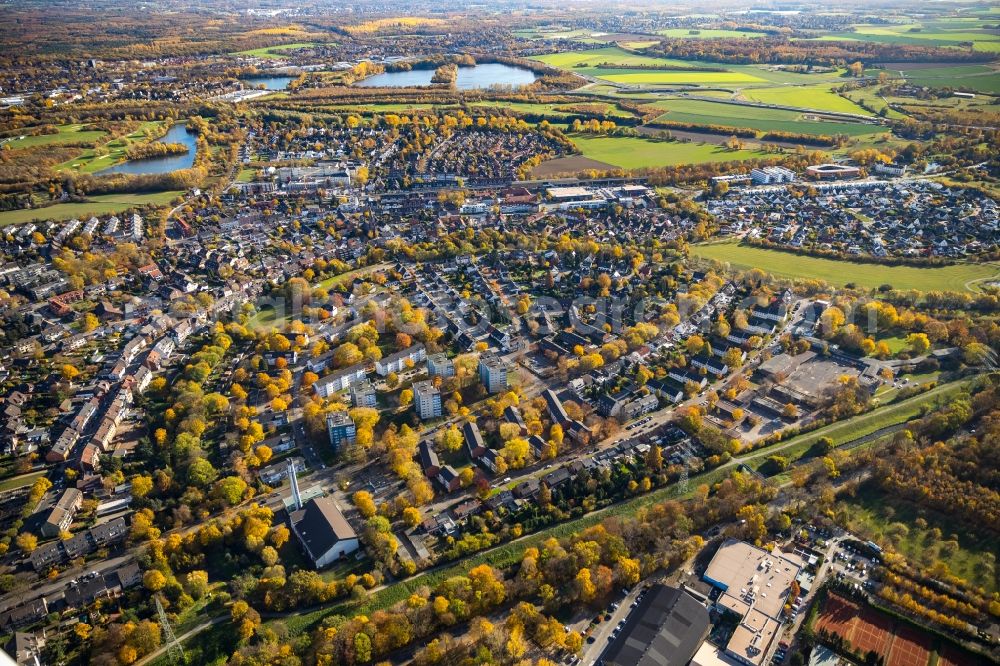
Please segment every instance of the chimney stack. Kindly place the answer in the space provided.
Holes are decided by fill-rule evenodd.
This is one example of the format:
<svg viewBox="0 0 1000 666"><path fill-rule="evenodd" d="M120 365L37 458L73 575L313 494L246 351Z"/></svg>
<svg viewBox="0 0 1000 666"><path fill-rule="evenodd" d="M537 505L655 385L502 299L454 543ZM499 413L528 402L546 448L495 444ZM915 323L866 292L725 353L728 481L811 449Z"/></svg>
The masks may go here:
<svg viewBox="0 0 1000 666"><path fill-rule="evenodd" d="M296 474L293 461L289 460L287 464L287 472L291 487L293 500L294 500L295 510L302 510L302 503L297 481Z"/></svg>

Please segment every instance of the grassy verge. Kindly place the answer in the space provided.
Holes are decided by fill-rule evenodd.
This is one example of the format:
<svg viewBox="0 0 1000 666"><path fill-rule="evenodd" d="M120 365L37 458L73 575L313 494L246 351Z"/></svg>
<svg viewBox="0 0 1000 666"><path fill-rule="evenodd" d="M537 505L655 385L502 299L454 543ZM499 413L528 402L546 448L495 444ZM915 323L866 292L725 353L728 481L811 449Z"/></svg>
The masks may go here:
<svg viewBox="0 0 1000 666"><path fill-rule="evenodd" d="M0 481L0 491L6 491L28 486L34 483L36 479L46 474L45 470L41 471L15 477L6 479Z"/></svg>
<svg viewBox="0 0 1000 666"><path fill-rule="evenodd" d="M871 411L848 420L835 423L786 441L780 452L782 456L793 462L807 456L814 445L823 437L830 437L837 446L859 439L887 427L907 422L918 416L928 407L937 402L947 402L966 388L968 382L963 380L940 386L923 393ZM764 452L747 460L746 464L754 469L759 469L773 452L765 449Z"/></svg>

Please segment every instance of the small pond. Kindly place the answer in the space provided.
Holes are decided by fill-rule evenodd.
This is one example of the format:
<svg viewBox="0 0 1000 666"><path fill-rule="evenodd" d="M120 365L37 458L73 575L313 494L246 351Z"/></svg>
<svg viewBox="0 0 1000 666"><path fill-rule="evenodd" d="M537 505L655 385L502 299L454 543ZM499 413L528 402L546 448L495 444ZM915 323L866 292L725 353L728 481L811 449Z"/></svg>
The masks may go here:
<svg viewBox="0 0 1000 666"><path fill-rule="evenodd" d="M456 87L462 90L488 88L493 85L518 86L529 85L537 79L536 74L530 70L500 63L485 63L470 67L459 67ZM353 85L362 87L409 87L430 85L435 69L414 69L409 71L387 72L363 79Z"/></svg>
<svg viewBox="0 0 1000 666"><path fill-rule="evenodd" d="M196 154L196 135L187 132L185 123L179 123L172 126L164 136L157 141L164 143L181 143L188 147L188 153L159 157L148 159L127 161L97 172L98 176L119 173L138 175L169 173L173 171L191 168L194 162Z"/></svg>
<svg viewBox="0 0 1000 666"><path fill-rule="evenodd" d="M269 90L285 90L294 77L288 76L268 76L266 77L255 77L242 79L244 83L250 86L257 86L262 85Z"/></svg>

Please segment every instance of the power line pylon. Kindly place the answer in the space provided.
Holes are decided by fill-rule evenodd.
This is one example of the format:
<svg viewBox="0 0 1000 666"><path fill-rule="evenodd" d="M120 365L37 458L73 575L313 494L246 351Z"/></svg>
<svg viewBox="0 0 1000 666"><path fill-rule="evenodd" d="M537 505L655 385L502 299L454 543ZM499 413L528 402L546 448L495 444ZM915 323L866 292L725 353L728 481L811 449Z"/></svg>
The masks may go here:
<svg viewBox="0 0 1000 666"><path fill-rule="evenodd" d="M182 646L176 637L169 622L165 611L160 600L160 596L155 594L154 598L161 628L164 635L167 648L167 656L170 663L177 665L182 665L186 663L185 657Z"/></svg>

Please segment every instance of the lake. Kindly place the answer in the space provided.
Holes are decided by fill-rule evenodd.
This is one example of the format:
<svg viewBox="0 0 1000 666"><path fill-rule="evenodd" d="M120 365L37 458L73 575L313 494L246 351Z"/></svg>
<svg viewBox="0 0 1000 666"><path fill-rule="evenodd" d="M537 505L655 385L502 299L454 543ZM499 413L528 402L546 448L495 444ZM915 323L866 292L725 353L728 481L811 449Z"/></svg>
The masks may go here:
<svg viewBox="0 0 1000 666"><path fill-rule="evenodd" d="M181 143L188 147L188 152L183 154L171 155L149 159L128 161L97 172L96 175L105 175L119 173L138 175L169 173L173 171L191 168L196 156L196 135L187 132L185 123L179 123L173 125L163 137L157 141L164 143Z"/></svg>
<svg viewBox="0 0 1000 666"><path fill-rule="evenodd" d="M293 79L291 76L272 76L268 77L254 77L241 80L249 86L258 86L263 84L266 89L271 90L284 90Z"/></svg>
<svg viewBox="0 0 1000 666"><path fill-rule="evenodd" d="M522 86L532 84L538 78L531 70L498 63L485 63L470 67L459 67L456 87L462 90L487 88L493 85ZM415 69L408 71L388 72L363 79L353 85L362 87L406 87L430 85L435 69Z"/></svg>

